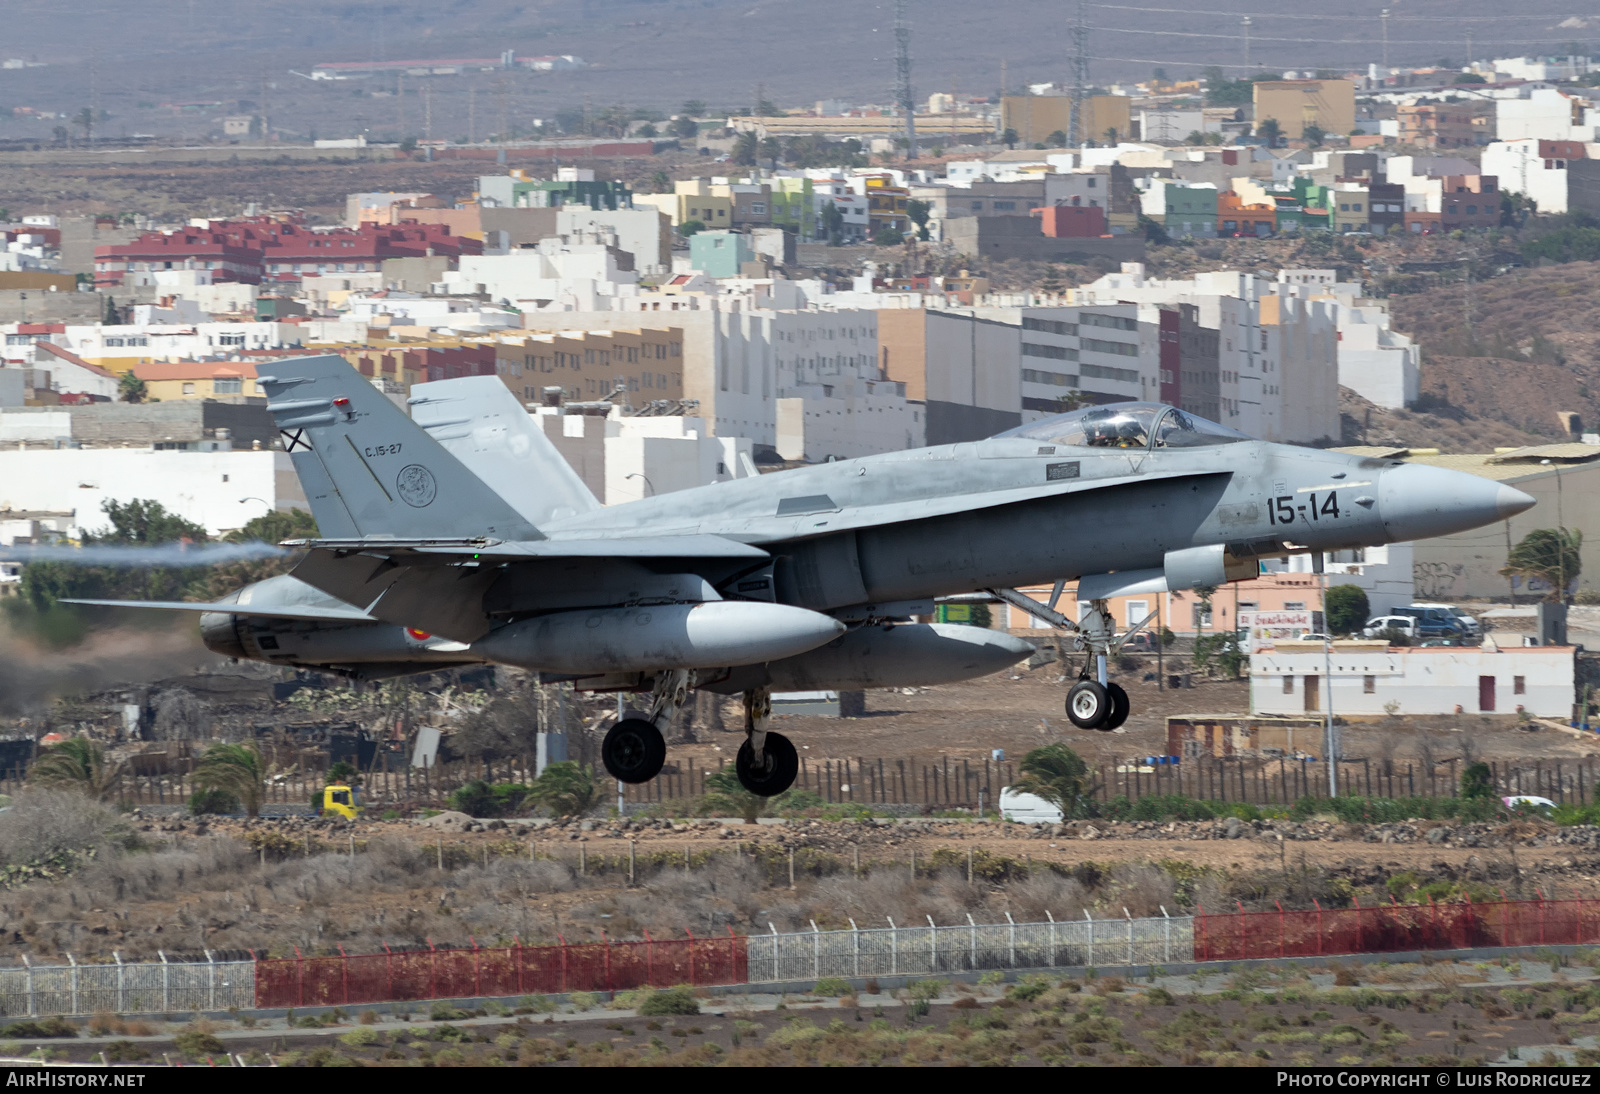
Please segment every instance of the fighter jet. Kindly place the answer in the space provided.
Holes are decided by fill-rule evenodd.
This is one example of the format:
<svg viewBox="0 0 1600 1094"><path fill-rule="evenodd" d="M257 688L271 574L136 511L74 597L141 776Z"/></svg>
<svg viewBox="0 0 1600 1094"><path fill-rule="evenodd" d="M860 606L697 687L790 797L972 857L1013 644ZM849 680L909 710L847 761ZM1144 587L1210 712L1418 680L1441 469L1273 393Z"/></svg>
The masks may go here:
<svg viewBox="0 0 1600 1094"><path fill-rule="evenodd" d="M742 785L767 797L789 788L799 769L795 744L767 727L772 690L896 687L951 682L997 671L1032 653L1032 645L997 631L908 621L932 612L935 598L983 590L1076 637L1086 668L1065 699L1069 720L1083 729L1113 730L1129 716L1128 694L1107 677L1107 657L1148 619L1120 636L1107 604L1115 596L1213 586L1256 576L1260 558L1363 547L1442 535L1503 520L1535 504L1529 495L1494 481L1449 470L1260 441L1170 406L1138 401L1086 408L1024 425L993 438L808 466L602 507L501 382L493 377L416 385L408 415L336 355L275 361L259 380L318 523L321 538L288 543L307 552L291 574L254 584L217 603L133 602L136 606L200 612L203 639L214 652L370 679L484 662L522 667L582 689L650 693L649 708L616 721L601 746L606 771L624 783L648 782L666 760L664 729L693 689L743 695L747 736L735 764ZM1077 619L1057 610L1065 581L1077 579ZM1055 582L1048 603L1016 591Z"/></svg>

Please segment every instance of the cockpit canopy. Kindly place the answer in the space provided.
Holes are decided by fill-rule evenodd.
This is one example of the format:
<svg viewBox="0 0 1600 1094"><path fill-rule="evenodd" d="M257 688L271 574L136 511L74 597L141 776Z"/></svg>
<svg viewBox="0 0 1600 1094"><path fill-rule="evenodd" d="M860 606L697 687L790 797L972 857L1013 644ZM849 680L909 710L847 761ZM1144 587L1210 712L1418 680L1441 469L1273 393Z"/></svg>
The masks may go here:
<svg viewBox="0 0 1600 1094"><path fill-rule="evenodd" d="M1190 448L1234 443L1254 439L1245 434L1164 404L1149 402L1125 402L1084 408L1024 425L996 435L1045 441L1059 445L1129 449Z"/></svg>

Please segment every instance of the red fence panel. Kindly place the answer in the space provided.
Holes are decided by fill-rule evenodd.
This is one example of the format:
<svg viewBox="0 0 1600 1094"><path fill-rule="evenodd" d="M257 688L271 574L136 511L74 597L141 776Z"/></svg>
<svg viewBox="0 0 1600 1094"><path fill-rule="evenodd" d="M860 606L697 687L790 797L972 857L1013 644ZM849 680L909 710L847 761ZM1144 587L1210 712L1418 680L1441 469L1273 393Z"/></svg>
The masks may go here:
<svg viewBox="0 0 1600 1094"><path fill-rule="evenodd" d="M1195 959L1203 961L1484 947L1593 944L1600 941L1600 902L1580 900L1556 901L1535 900L1487 903L1403 904L1327 909L1197 915L1194 930Z"/></svg>
<svg viewBox="0 0 1600 1094"><path fill-rule="evenodd" d="M257 960L256 967L256 1006L267 1007L357 1005L382 1002L588 991L595 992L681 984L735 984L747 979L748 957L745 937L732 935L718 939L679 939L466 949L432 949L365 954Z"/></svg>

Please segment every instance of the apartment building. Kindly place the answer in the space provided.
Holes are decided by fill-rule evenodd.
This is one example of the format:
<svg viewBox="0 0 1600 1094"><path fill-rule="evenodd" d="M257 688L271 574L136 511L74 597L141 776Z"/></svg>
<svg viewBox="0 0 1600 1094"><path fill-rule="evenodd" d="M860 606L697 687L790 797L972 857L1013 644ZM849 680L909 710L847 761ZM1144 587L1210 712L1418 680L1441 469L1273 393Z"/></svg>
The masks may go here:
<svg viewBox="0 0 1600 1094"><path fill-rule="evenodd" d="M564 398L573 401L613 400L619 405L638 407L653 402L683 400L683 332L681 328L639 328L628 329L566 330L544 333L518 332L504 336L493 345L496 372L507 386L527 403L542 402L550 388L560 388Z"/></svg>

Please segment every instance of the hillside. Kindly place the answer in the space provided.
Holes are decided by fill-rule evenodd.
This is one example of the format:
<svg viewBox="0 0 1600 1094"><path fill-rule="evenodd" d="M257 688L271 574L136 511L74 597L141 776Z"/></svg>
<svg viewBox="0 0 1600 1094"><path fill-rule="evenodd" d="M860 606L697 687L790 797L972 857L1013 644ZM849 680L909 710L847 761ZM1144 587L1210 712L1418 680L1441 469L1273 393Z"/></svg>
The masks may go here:
<svg viewBox="0 0 1600 1094"><path fill-rule="evenodd" d="M824 0L798 8L771 0L388 0L381 4L295 0L157 0L78 11L36 1L6 5L7 54L48 66L0 71L0 105L75 114L87 104L110 112L103 133L203 134L225 103L242 99L296 132L333 135L404 128L419 136L428 109L436 136L454 137L466 131L474 88L478 134L548 118L563 110L601 111L618 104L670 111L687 99L705 99L713 109L747 107L759 93L785 109L808 109L820 98L886 103L895 81L894 4ZM1149 76L1154 66L1189 79L1207 64L1238 65L1240 14L1256 13L1257 64L1281 69L1363 69L1383 55L1376 9L1358 17L1305 0L1293 0L1264 15L1259 4L1231 0L1195 8L1089 5L1091 78L1100 85ZM1010 0L1000 5L914 0L906 5L912 28L913 91L920 102L933 91L994 92L1068 77L1073 10L1045 0ZM1507 9L1484 0L1411 0L1391 18L1389 57L1394 64L1428 64L1464 53L1459 20L1472 20L1481 43L1497 38L1522 53L1555 54L1596 20L1538 3ZM576 54L594 66L572 73L408 79L406 100L392 98L393 81L313 82L298 75L319 62L496 57L507 48L521 55ZM0 109L0 135L48 137L55 120L14 122ZM426 107L417 93L425 82L436 92Z"/></svg>
<svg viewBox="0 0 1600 1094"><path fill-rule="evenodd" d="M1423 348L1423 407L1449 415L1492 419L1552 436L1559 435L1556 411L1579 412L1589 430L1600 424L1600 335L1592 319L1600 305L1600 263L1582 262L1531 269L1515 269L1502 276L1470 284L1458 283L1388 298L1395 328L1415 338Z"/></svg>

